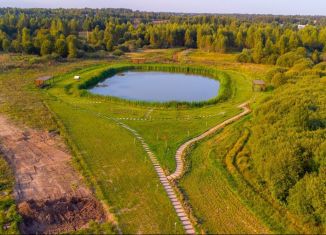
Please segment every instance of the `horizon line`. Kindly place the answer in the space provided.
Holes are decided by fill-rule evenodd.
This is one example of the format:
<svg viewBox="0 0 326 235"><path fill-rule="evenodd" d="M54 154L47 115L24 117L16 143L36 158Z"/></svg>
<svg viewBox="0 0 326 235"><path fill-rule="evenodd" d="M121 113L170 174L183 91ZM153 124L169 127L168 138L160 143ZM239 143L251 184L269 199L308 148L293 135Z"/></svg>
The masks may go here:
<svg viewBox="0 0 326 235"><path fill-rule="evenodd" d="M309 14L288 14L260 13L237 13L235 12L231 13L223 12L225 13L217 12L210 12L212 13L206 12L193 12L173 11L155 11L143 10L127 8L119 8L103 7L99 8L85 7L4 7L0 6L0 9L50 9L54 10L59 9L67 9L65 10L74 9L87 9L96 10L115 9L130 10L134 12L155 13L164 13L192 15L247 15L278 16L300 16L321 17L326 17L326 13L325 15L315 14L317 15Z"/></svg>

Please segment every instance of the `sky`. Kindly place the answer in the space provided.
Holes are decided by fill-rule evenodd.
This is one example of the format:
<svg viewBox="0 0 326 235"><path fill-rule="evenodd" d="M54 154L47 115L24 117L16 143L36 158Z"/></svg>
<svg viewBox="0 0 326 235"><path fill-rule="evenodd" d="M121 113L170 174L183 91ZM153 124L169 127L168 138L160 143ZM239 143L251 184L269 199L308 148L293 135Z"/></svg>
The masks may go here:
<svg viewBox="0 0 326 235"><path fill-rule="evenodd" d="M34 7L39 8L82 8L86 7L93 8L126 8L135 10L152 11L199 13L242 13L259 14L306 15L326 15L326 0L0 0L0 7L11 7L30 8Z"/></svg>

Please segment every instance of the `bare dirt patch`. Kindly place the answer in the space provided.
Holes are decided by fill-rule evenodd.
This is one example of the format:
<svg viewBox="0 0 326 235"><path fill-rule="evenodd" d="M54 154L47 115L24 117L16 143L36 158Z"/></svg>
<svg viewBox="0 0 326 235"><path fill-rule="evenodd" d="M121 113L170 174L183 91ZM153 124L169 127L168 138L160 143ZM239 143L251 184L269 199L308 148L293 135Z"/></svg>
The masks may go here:
<svg viewBox="0 0 326 235"><path fill-rule="evenodd" d="M21 229L25 234L38 233L44 233L55 234L66 231L72 231L85 226L90 221L101 221L105 216L101 204L92 198L78 198L75 197L71 198L64 198L56 200L36 201L31 200L19 204L19 210L24 220L24 221L21 225Z"/></svg>
<svg viewBox="0 0 326 235"><path fill-rule="evenodd" d="M93 197L91 192L84 184L79 174L75 171L71 165L71 157L60 140L58 136L41 131L37 131L24 128L20 128L10 122L7 118L0 116L0 151L4 154L14 171L16 181L14 191L14 195L17 202L19 211L24 220L21 226L22 233L54 233L74 230L84 227L90 220L101 221L105 219L105 213L101 204Z"/></svg>

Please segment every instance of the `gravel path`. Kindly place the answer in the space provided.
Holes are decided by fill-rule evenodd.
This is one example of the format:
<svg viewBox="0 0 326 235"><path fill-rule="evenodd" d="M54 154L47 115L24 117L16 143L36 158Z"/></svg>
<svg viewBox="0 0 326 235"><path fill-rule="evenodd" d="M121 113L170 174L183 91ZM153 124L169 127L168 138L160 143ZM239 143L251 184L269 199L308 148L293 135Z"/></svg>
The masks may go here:
<svg viewBox="0 0 326 235"><path fill-rule="evenodd" d="M188 141L180 146L177 151L175 156L176 164L176 170L171 175L167 176L168 180L172 181L180 178L183 176L185 169L185 165L183 157L185 155L185 151L192 145L196 142L197 142L214 133L218 130L225 127L225 126L238 120L252 111L249 107L249 103L247 102L240 105L238 106L243 109L243 112L225 121L210 129L204 133Z"/></svg>

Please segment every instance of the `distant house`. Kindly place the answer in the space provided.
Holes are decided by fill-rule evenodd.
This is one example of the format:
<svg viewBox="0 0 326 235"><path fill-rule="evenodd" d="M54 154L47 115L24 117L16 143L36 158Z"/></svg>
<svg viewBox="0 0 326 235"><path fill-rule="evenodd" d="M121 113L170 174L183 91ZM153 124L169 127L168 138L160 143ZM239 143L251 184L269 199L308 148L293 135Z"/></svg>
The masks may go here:
<svg viewBox="0 0 326 235"><path fill-rule="evenodd" d="M299 24L298 27L299 31L300 30L304 29L307 25L303 25Z"/></svg>
<svg viewBox="0 0 326 235"><path fill-rule="evenodd" d="M145 58L132 58L132 62L136 64L146 63L144 62L146 62Z"/></svg>
<svg viewBox="0 0 326 235"><path fill-rule="evenodd" d="M88 31L80 31L82 32L78 32L78 36L85 39L88 39L88 36L90 32Z"/></svg>
<svg viewBox="0 0 326 235"><path fill-rule="evenodd" d="M52 83L53 83L53 77L51 76L42 76L44 77L40 77L35 80L35 85L40 88L42 88L48 86Z"/></svg>
<svg viewBox="0 0 326 235"><path fill-rule="evenodd" d="M266 85L265 81L261 80L253 80L252 83L252 90L255 91L257 90L257 87L259 91L265 91L266 89Z"/></svg>
<svg viewBox="0 0 326 235"><path fill-rule="evenodd" d="M169 20L154 20L151 22L155 25L169 23Z"/></svg>

